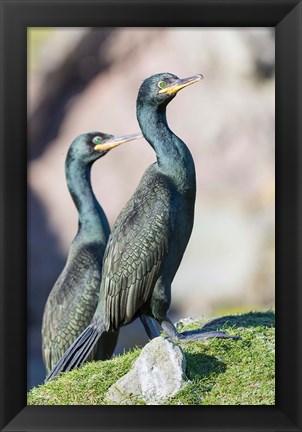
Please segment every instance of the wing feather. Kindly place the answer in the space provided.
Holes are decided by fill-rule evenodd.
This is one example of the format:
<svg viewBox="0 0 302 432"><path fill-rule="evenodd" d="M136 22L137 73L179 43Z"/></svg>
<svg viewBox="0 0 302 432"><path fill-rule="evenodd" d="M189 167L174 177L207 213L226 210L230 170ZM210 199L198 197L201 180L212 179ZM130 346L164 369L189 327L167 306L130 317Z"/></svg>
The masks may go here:
<svg viewBox="0 0 302 432"><path fill-rule="evenodd" d="M103 272L106 276L102 281L101 291L105 293L106 328L116 329L119 325L129 323L138 311L149 299L159 274L162 260L168 249L168 240L170 231L174 221L174 215L170 205L170 189L166 183L166 179L157 178L148 185L146 194L146 185L137 190L124 209L117 220L108 242L103 263Z"/></svg>
<svg viewBox="0 0 302 432"><path fill-rule="evenodd" d="M78 255L71 260L72 264L68 262L53 288L46 303L43 317L42 328L42 353L46 369L50 371L68 348L84 329L89 325L95 311L98 300L98 290L100 282L100 264L91 259L91 254L83 248ZM92 358L94 357L95 353L93 353Z"/></svg>

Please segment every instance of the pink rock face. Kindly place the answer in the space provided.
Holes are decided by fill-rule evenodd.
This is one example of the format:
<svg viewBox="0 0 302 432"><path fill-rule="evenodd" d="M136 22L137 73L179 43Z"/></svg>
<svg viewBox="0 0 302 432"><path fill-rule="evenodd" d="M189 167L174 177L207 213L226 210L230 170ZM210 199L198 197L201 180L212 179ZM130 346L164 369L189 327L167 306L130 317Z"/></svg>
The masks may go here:
<svg viewBox="0 0 302 432"><path fill-rule="evenodd" d="M202 82L181 92L168 107L167 116L170 127L190 148L196 164L197 190L195 223L191 239L173 286L172 305L180 316L198 316L215 313L216 308L261 308L274 306L274 75L262 78L263 67L274 69L274 36L269 29L246 30L202 29L132 29L122 28L113 31L109 29L59 29L50 34L30 55L29 74L29 142L30 158L28 164L29 206L29 301L31 322L40 325L46 297L62 267L71 242L77 230L77 214L67 189L64 170L65 157L71 141L80 133L96 130L114 134L132 133L139 130L135 109L137 91L143 79L155 73L167 71L183 77L202 72L205 78ZM145 168L156 160L154 152L145 140L139 140L117 148L95 163L92 174L93 188L112 225L124 205L135 189Z"/></svg>

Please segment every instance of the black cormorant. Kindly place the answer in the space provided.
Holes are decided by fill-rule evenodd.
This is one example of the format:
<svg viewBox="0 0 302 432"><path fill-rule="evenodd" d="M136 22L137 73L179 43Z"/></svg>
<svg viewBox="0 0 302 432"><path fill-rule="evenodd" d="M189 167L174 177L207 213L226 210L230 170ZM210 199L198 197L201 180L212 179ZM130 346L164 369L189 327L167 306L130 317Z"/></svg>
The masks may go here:
<svg viewBox="0 0 302 432"><path fill-rule="evenodd" d="M105 214L95 197L91 186L90 175L92 164L107 153L110 149L128 141L142 137L141 134L130 135L118 137L98 132L92 132L78 136L72 143L67 154L65 165L66 177L68 188L79 214L79 226L78 231L71 245L66 264L50 293L44 309L42 328L42 353L47 375L72 343L90 323L96 308L98 300L101 278L103 256L110 232L110 228ZM115 346L118 332L103 335L99 344L99 357L103 359L111 356ZM91 357L96 358L96 348Z"/></svg>
<svg viewBox="0 0 302 432"><path fill-rule="evenodd" d="M48 379L52 379L61 372L70 370L81 365L85 360L97 341L104 331L115 331L121 326L129 323L139 316L152 335L154 318L169 337L184 342L214 337L237 338L221 332L207 332L199 331L178 333L167 314L171 299L171 284L181 261L191 234L193 223L196 186L194 161L191 154L185 143L170 130L166 118L166 106L175 96L179 90L202 79L202 75L181 79L169 73L155 74L144 81L139 90L137 101L137 116L143 135L155 151L157 161L146 170L135 192L122 211L116 221L106 247L103 264L103 272L98 305L91 323L71 346L49 375Z"/></svg>

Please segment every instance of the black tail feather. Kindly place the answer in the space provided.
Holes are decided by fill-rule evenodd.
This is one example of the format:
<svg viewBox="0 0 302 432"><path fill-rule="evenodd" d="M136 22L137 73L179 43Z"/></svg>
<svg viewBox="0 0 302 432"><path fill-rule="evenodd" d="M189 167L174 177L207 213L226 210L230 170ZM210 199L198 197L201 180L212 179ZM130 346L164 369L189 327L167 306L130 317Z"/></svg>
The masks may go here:
<svg viewBox="0 0 302 432"><path fill-rule="evenodd" d="M86 339L85 344L84 344L80 347L78 351L71 359L65 371L73 370L73 369L82 365L85 361L89 355L96 343L100 336L99 332L94 331L96 332L91 333L90 338Z"/></svg>
<svg viewBox="0 0 302 432"><path fill-rule="evenodd" d="M100 330L95 329L93 325L87 327L68 349L52 370L45 380L46 382L55 378L62 372L68 371L80 366L84 363L87 358L103 332L98 331Z"/></svg>

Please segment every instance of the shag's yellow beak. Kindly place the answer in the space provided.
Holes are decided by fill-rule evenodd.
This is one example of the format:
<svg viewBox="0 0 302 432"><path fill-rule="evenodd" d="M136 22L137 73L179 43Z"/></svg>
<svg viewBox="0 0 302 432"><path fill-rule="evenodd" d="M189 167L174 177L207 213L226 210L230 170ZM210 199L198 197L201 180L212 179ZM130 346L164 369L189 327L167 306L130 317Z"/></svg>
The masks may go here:
<svg viewBox="0 0 302 432"><path fill-rule="evenodd" d="M175 94L180 90L186 87L203 79L203 75L202 74L198 74L184 79L179 79L175 81L170 85L164 88L159 90L159 93L166 93L170 95L174 95Z"/></svg>
<svg viewBox="0 0 302 432"><path fill-rule="evenodd" d="M99 144L95 145L94 150L99 151L106 151L118 146L129 141L135 140L143 137L142 133L138 133L134 134L121 136L111 138L113 139L108 140L103 144Z"/></svg>

